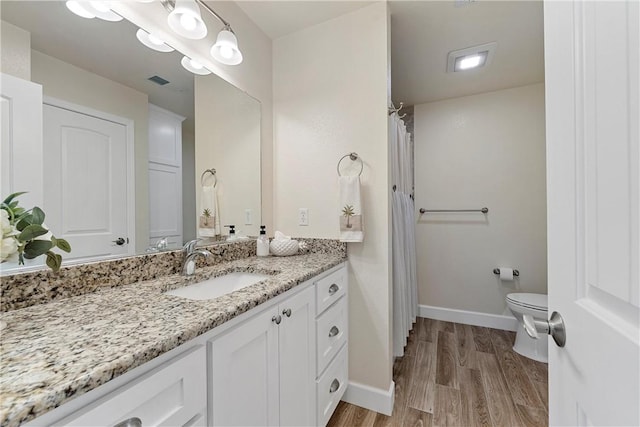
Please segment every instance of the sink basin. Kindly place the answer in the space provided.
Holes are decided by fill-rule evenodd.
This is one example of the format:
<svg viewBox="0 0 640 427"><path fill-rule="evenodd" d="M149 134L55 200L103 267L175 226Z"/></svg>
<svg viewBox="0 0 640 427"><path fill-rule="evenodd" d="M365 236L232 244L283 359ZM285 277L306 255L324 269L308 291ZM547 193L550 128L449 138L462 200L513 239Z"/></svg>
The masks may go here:
<svg viewBox="0 0 640 427"><path fill-rule="evenodd" d="M194 284L166 292L164 294L177 296L193 300L207 300L216 298L252 285L271 277L269 275L244 272L234 272L222 276L216 277Z"/></svg>

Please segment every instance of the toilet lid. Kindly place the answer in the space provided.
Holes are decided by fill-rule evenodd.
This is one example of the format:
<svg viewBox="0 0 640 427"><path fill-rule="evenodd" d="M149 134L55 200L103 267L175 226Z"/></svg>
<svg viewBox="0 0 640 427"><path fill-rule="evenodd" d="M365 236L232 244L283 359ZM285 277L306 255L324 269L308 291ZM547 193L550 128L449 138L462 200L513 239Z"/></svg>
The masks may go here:
<svg viewBox="0 0 640 427"><path fill-rule="evenodd" d="M542 310L547 310L548 306L547 301L547 294L523 293L512 293L507 295L507 300L513 303L524 307Z"/></svg>

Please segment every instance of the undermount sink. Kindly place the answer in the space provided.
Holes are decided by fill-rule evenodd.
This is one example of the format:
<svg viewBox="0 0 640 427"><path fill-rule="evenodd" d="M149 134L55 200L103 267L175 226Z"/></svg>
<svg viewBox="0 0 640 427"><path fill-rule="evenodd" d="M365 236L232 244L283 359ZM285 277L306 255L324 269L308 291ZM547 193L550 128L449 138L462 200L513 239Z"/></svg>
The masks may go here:
<svg viewBox="0 0 640 427"><path fill-rule="evenodd" d="M233 272L225 275L211 278L204 281L169 291L164 294L177 296L193 300L207 300L216 298L221 296L247 287L269 278L270 276L263 274L243 272Z"/></svg>

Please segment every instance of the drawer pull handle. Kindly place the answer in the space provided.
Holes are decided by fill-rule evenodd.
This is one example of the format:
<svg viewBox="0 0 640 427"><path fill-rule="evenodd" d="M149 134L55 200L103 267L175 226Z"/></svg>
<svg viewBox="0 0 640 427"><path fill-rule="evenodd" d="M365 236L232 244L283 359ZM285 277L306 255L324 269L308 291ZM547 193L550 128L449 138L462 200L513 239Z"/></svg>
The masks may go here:
<svg viewBox="0 0 640 427"><path fill-rule="evenodd" d="M335 284L333 284L329 287L328 291L329 295L332 295L339 291L339 286Z"/></svg>
<svg viewBox="0 0 640 427"><path fill-rule="evenodd" d="M278 326L281 323L282 317L279 315L274 315L271 320L277 324Z"/></svg>
<svg viewBox="0 0 640 427"><path fill-rule="evenodd" d="M334 379L331 384L329 390L330 393L334 393L335 392L339 389L340 385L340 382L337 380L339 379Z"/></svg>
<svg viewBox="0 0 640 427"><path fill-rule="evenodd" d="M291 317L292 312L290 308L286 309L283 309L282 314L288 316L286 317Z"/></svg>
<svg viewBox="0 0 640 427"><path fill-rule="evenodd" d="M133 417L122 421L114 426L115 427L142 427L142 423L141 419L136 417Z"/></svg>
<svg viewBox="0 0 640 427"><path fill-rule="evenodd" d="M329 336L330 338L336 336L340 332L338 328L335 326L334 326L330 329L329 334Z"/></svg>

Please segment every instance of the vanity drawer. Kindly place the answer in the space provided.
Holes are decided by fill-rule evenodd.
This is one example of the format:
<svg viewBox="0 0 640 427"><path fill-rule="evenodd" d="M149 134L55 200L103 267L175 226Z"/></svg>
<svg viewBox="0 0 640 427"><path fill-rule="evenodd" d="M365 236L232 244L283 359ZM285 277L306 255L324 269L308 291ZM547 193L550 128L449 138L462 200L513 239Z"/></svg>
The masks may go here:
<svg viewBox="0 0 640 427"><path fill-rule="evenodd" d="M316 321L317 357L317 370L316 374L320 375L347 340L348 332L347 298L343 297L322 314Z"/></svg>
<svg viewBox="0 0 640 427"><path fill-rule="evenodd" d="M206 394L207 390L206 377L203 373L206 369L206 347L199 345L125 385L59 422L55 425L76 426L114 426L123 421L138 419L145 426L165 425L206 424Z"/></svg>
<svg viewBox="0 0 640 427"><path fill-rule="evenodd" d="M346 293L347 287L347 271L346 267L343 267L321 279L316 282L316 301L317 307L316 312L318 315L321 313Z"/></svg>
<svg viewBox="0 0 640 427"><path fill-rule="evenodd" d="M318 399L317 410L317 425L322 427L326 425L342 397L348 385L348 358L347 345L343 347L322 376L316 381L317 387L316 394Z"/></svg>

